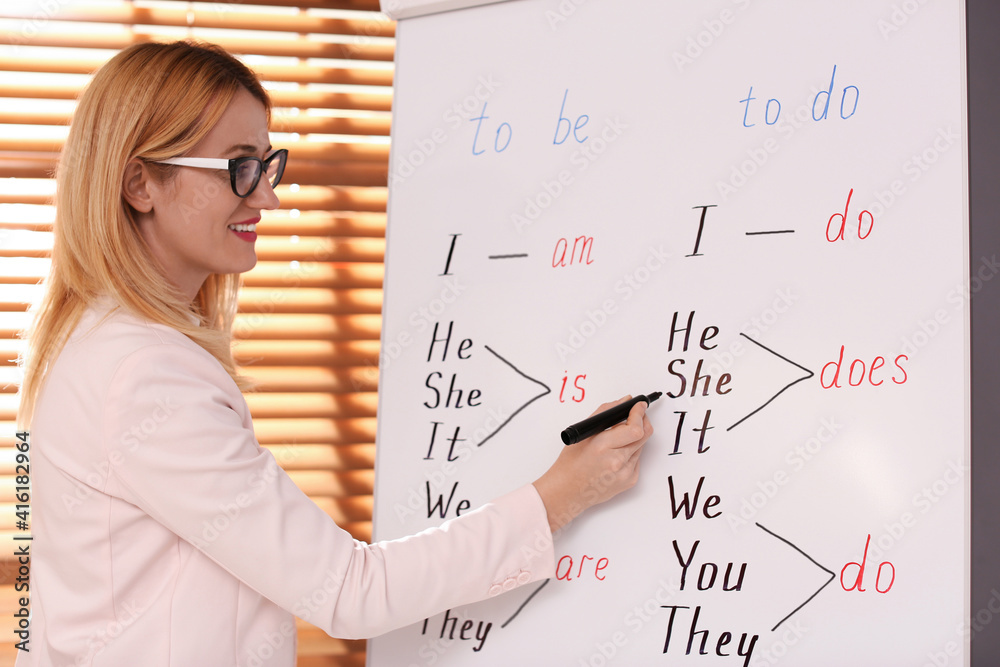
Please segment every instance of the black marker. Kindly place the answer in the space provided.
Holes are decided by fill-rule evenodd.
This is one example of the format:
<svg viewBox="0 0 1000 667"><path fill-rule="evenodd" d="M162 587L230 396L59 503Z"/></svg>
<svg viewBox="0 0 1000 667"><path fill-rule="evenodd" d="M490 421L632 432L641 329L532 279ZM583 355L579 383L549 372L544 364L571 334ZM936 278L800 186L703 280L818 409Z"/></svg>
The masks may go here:
<svg viewBox="0 0 1000 667"><path fill-rule="evenodd" d="M641 401L649 404L661 397L662 392L654 392L648 395L639 395L628 401L596 414L566 428L560 435L565 445L572 445L609 428L627 419L632 406Z"/></svg>

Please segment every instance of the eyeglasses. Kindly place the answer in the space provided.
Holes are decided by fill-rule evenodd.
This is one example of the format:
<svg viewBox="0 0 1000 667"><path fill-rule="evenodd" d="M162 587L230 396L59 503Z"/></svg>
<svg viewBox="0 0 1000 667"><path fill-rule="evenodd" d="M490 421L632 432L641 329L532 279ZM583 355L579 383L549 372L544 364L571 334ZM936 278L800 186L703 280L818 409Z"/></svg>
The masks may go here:
<svg viewBox="0 0 1000 667"><path fill-rule="evenodd" d="M155 161L159 163L209 169L224 169L229 171L232 190L239 198L245 198L251 195L259 183L262 174L266 174L272 188L279 184L285 168L288 153L288 149L279 149L263 160L256 157L248 156L231 159L181 157Z"/></svg>

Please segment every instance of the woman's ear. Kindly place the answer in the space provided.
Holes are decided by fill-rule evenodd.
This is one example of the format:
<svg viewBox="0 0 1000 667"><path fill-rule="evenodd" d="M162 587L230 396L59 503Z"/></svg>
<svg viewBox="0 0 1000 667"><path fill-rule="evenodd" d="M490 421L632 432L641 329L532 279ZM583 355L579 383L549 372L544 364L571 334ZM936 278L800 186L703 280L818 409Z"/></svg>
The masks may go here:
<svg viewBox="0 0 1000 667"><path fill-rule="evenodd" d="M153 199L150 192L149 185L151 176L147 165L136 157L127 163L124 174L122 190L124 199L137 211L141 213L150 213L153 209Z"/></svg>

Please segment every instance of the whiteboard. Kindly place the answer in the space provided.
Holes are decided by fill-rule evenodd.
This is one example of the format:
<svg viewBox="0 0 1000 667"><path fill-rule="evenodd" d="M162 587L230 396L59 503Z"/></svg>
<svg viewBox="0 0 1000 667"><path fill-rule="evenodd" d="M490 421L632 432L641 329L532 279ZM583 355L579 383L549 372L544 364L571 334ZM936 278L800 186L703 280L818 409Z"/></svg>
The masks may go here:
<svg viewBox="0 0 1000 667"><path fill-rule="evenodd" d="M681 2L516 0L400 21L398 32L374 516L376 539L405 536L537 478L559 454L561 430L609 399L657 390L667 393L649 409L656 431L646 450L637 487L580 518L556 537L557 577L482 603L452 610L369 642L369 665L780 665L815 667L968 664L968 289L963 5L959 2Z"/></svg>

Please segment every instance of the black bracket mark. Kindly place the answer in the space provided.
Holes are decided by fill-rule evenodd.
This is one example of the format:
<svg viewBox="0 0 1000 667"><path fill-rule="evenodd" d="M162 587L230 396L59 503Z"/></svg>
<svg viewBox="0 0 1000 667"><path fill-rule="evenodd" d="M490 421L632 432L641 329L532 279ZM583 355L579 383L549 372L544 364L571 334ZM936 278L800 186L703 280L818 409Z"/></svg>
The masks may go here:
<svg viewBox="0 0 1000 667"><path fill-rule="evenodd" d="M772 632L801 609L820 593L824 588L832 582L835 577L835 573L820 564L801 549L786 539L767 529L758 522L756 525L770 535L790 546L801 554L812 563L830 575L826 582L810 596L790 613L780 620L771 630Z"/></svg>
<svg viewBox="0 0 1000 667"><path fill-rule="evenodd" d="M751 342L770 353L806 372L806 375L791 382L776 393L763 404L727 428L728 432L767 406L786 390L798 383L813 377L814 373L803 366L781 355L751 338L742 332L740 335L744 337Z"/></svg>
<svg viewBox="0 0 1000 667"><path fill-rule="evenodd" d="M501 625L501 629L505 628L510 622L514 620L523 609L551 580L547 579L539 585L521 604L510 618L509 618Z"/></svg>
<svg viewBox="0 0 1000 667"><path fill-rule="evenodd" d="M495 435L501 430L515 417L523 410L535 401L552 392L549 387L540 381L527 375L488 346L484 345L485 349L511 368L520 375L534 383L541 386L544 390L532 398L522 405L509 417L493 431L480 441L476 446L481 446Z"/></svg>

